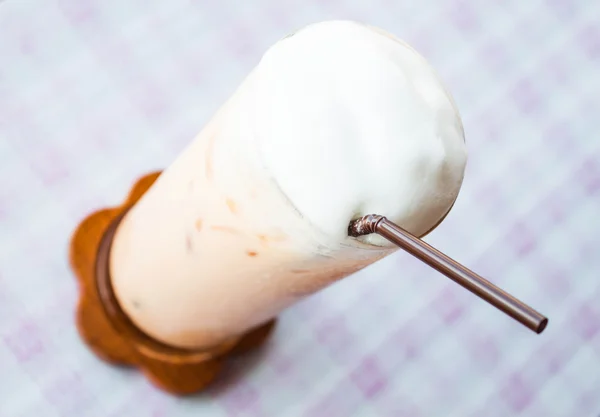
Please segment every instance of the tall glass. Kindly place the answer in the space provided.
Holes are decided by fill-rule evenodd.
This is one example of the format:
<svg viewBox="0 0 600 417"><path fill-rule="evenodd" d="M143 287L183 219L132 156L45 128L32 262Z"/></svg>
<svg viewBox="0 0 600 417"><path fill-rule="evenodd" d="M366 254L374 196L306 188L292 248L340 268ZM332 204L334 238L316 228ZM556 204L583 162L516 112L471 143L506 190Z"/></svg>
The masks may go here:
<svg viewBox="0 0 600 417"><path fill-rule="evenodd" d="M110 271L114 292L123 310L142 331L162 342L179 347L204 349L228 341L267 321L295 302L369 265L394 251L391 245L377 246L349 237L335 238L312 224L291 202L278 184L278 179L266 168L256 136L256 108L261 96L257 73L261 66L254 70L202 131L127 214L118 227L110 255ZM433 229L438 225L441 214L425 228Z"/></svg>

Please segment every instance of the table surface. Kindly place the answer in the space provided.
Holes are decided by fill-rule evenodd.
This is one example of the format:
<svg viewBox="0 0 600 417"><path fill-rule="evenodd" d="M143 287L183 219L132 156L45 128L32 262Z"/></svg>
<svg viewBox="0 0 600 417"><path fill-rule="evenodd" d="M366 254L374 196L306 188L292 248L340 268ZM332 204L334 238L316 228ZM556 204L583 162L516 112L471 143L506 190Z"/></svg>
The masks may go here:
<svg viewBox="0 0 600 417"><path fill-rule="evenodd" d="M598 119L600 111L600 1L438 1L360 0L154 1L4 0L0 5L0 416L45 416L289 416L598 417L600 410L600 146ZM438 70L455 97L464 120L470 157L463 189L450 217L427 240L550 316L550 324L543 335L535 335L404 253L396 254L285 311L273 339L262 352L232 364L219 383L200 396L177 400L156 390L137 373L105 365L89 352L79 339L72 319L78 292L67 260L68 240L79 220L96 208L119 203L134 180L142 174L168 166L254 66L266 48L287 33L307 23L329 19L354 19L383 27L412 43Z"/></svg>

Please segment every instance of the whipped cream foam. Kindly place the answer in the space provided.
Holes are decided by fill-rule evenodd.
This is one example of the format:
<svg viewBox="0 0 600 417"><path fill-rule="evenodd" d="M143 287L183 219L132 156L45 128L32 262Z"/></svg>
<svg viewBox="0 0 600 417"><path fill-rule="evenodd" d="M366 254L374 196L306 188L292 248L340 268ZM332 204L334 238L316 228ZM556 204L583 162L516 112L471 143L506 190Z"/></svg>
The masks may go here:
<svg viewBox="0 0 600 417"><path fill-rule="evenodd" d="M461 119L453 100L436 73L423 57L405 43L379 29L348 21L328 21L308 26L278 42L268 50L253 73L256 92L254 132L265 165L281 189L301 214L323 232L340 241L347 239L347 228L351 220L367 214L382 214L418 237L429 231L450 209L461 187L467 156ZM386 240L375 234L358 238L373 245L390 245Z"/></svg>

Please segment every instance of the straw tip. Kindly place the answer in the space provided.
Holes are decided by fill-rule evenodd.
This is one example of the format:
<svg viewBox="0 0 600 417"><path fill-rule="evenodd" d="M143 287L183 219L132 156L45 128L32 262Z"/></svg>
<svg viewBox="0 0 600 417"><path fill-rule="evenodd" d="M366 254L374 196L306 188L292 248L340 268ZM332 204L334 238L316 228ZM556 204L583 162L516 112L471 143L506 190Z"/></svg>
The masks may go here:
<svg viewBox="0 0 600 417"><path fill-rule="evenodd" d="M548 318L543 318L540 322L535 330L535 331L537 334L541 334L546 328L548 324Z"/></svg>
<svg viewBox="0 0 600 417"><path fill-rule="evenodd" d="M377 225L384 217L379 215L370 214L351 221L348 228L348 235L352 237L357 237L373 233L375 233Z"/></svg>

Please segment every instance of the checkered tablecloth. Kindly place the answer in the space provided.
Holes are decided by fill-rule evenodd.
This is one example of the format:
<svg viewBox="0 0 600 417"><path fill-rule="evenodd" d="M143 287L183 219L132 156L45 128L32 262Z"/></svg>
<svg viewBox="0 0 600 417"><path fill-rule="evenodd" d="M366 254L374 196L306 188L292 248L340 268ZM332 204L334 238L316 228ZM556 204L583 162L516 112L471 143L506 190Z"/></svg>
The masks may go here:
<svg viewBox="0 0 600 417"><path fill-rule="evenodd" d="M600 2L589 0L468 1L418 0L214 0L95 0L0 0L0 417L322 416L495 417L599 417L600 407ZM214 387L198 397L179 399L161 393L135 372L111 367L98 360L80 341L73 320L78 291L67 260L68 240L77 223L94 209L120 202L136 177L168 165L201 128L257 62L264 50L283 35L308 23L334 18L358 20L382 27L409 41L433 63L452 91L463 116L470 156L463 190L450 216L427 240L550 316L550 325L542 336L533 334L406 254L398 253L291 308L283 314L274 337L263 351L233 364Z"/></svg>

